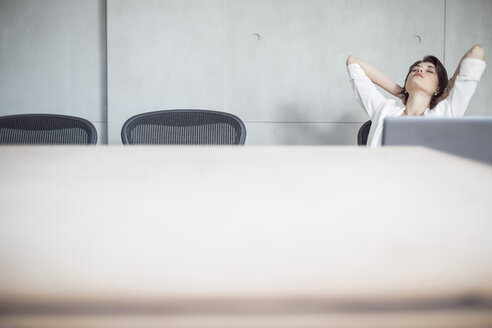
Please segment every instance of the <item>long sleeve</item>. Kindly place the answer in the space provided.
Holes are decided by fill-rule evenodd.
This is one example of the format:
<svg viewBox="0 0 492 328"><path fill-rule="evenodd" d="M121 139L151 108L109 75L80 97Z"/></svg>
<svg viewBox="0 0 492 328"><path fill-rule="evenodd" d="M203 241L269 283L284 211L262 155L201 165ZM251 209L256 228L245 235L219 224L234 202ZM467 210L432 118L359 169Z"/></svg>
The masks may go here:
<svg viewBox="0 0 492 328"><path fill-rule="evenodd" d="M352 87L354 91L354 95L357 101L364 109L372 120L377 110L387 99L379 92L374 84L368 77L360 66L360 65L355 63L347 66L347 69Z"/></svg>
<svg viewBox="0 0 492 328"><path fill-rule="evenodd" d="M459 73L450 92L449 96L438 104L435 109L439 114L449 116L463 116L468 106L469 102L475 91L479 81L485 69L486 64L483 60L472 58L466 58L462 60Z"/></svg>

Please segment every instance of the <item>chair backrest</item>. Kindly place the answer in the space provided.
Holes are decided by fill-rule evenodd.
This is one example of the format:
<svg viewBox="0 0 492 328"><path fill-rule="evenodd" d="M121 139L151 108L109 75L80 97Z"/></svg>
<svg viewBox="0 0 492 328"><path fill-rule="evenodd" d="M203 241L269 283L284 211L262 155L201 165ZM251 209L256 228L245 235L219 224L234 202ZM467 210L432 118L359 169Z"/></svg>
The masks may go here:
<svg viewBox="0 0 492 328"><path fill-rule="evenodd" d="M121 135L123 144L151 144L174 145L244 145L246 137L246 128L242 120L232 114L216 111L191 109L189 110L179 109L181 110L164 110L140 114L132 117L126 121L122 128Z"/></svg>
<svg viewBox="0 0 492 328"><path fill-rule="evenodd" d="M94 126L88 121L84 119L72 116L48 114L22 114L20 115L13 115L0 117L0 144L23 145L39 145L68 144L72 145L97 144L97 132Z"/></svg>
<svg viewBox="0 0 492 328"><path fill-rule="evenodd" d="M359 145L367 145L367 141L369 132L371 127L371 120L365 122L360 128L358 132L357 139L358 146Z"/></svg>

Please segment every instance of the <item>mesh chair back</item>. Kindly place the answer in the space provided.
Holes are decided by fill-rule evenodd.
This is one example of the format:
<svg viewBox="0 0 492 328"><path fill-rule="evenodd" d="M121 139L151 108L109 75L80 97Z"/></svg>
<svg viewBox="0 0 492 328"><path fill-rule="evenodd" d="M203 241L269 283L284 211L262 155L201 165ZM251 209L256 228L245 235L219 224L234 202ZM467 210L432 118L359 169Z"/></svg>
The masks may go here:
<svg viewBox="0 0 492 328"><path fill-rule="evenodd" d="M359 130L357 138L358 145L367 145L367 141L372 122L369 120L363 124Z"/></svg>
<svg viewBox="0 0 492 328"><path fill-rule="evenodd" d="M134 116L125 122L122 128L121 135L123 144L150 144L173 145L244 145L246 137L246 129L244 124L241 119L231 114L222 112L205 110L163 110L154 112L145 113Z"/></svg>
<svg viewBox="0 0 492 328"><path fill-rule="evenodd" d="M68 144L72 145L97 144L97 132L94 126L88 121L81 118L63 115L41 114L23 114L21 115L16 115L0 117L0 144L23 145L51 145Z"/></svg>

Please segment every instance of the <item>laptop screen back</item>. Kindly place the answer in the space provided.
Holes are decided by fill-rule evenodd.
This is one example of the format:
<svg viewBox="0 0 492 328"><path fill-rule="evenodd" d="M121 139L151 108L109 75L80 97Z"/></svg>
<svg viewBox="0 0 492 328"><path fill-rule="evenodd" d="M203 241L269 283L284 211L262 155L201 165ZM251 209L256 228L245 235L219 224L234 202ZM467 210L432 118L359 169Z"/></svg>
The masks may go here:
<svg viewBox="0 0 492 328"><path fill-rule="evenodd" d="M480 161L486 162L492 164L492 117L464 117L456 118L412 117L387 117L384 122L382 145L410 145L423 146Z"/></svg>

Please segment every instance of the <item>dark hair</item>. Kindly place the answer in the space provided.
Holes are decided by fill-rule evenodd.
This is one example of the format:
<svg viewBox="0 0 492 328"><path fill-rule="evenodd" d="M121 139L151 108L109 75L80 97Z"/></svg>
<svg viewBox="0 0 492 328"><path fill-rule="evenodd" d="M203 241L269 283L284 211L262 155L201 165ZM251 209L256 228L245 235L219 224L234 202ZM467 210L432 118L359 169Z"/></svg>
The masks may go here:
<svg viewBox="0 0 492 328"><path fill-rule="evenodd" d="M430 109L433 109L437 104L440 98L445 92L449 82L447 73L445 68L442 64L439 59L434 56L426 56L421 60L416 62L410 66L409 70L405 79L404 88L400 94L402 95L402 101L405 106L408 99L408 94L405 89L405 86L409 75L414 67L424 62L432 63L435 67L438 78L438 84L437 95L433 95L429 105Z"/></svg>

